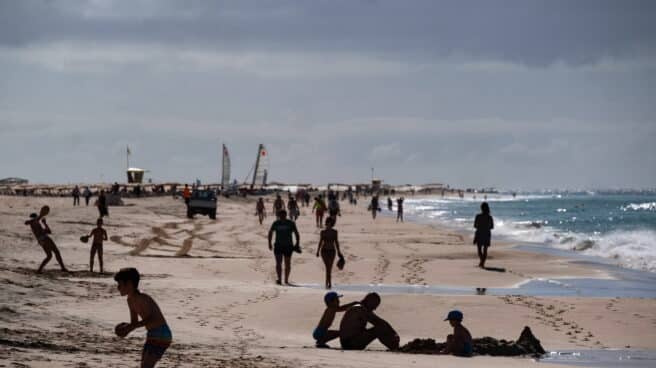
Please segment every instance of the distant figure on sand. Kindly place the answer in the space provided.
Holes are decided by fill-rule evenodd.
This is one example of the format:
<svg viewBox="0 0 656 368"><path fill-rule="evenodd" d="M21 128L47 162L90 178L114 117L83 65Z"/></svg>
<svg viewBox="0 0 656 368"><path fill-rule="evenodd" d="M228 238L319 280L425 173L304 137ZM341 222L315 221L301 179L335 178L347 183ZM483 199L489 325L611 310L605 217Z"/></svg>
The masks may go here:
<svg viewBox="0 0 656 368"><path fill-rule="evenodd" d="M289 216L291 220L295 222L298 218L300 215L300 210L298 204L298 203L294 197L290 196L289 200L288 201L288 205Z"/></svg>
<svg viewBox="0 0 656 368"><path fill-rule="evenodd" d="M285 266L284 283L289 286L289 277L291 270L291 256L294 251L300 252L300 235L294 222L287 219L287 214L285 210L278 212L278 220L274 221L268 233L268 244L269 250L273 250L276 262L276 270L277 278L276 282L279 286L281 283L282 265L284 259ZM272 246L272 239L274 232L276 236L274 246ZM292 233L296 238L295 244L292 239Z"/></svg>
<svg viewBox="0 0 656 368"><path fill-rule="evenodd" d="M491 242L491 231L494 227L493 217L490 214L489 204L486 202L481 203L481 213L475 217L474 227L476 228L475 235L473 243L477 245L479 260L479 267L484 268L487 257L488 248Z"/></svg>
<svg viewBox="0 0 656 368"><path fill-rule="evenodd" d="M96 203L99 211L99 217L101 218L105 216L109 216L108 211L107 205L107 201L104 190L101 190Z"/></svg>
<svg viewBox="0 0 656 368"><path fill-rule="evenodd" d="M92 195L92 194L88 186L84 189L83 193L84 199L85 197L85 203L87 207L89 204L90 199Z"/></svg>
<svg viewBox="0 0 656 368"><path fill-rule="evenodd" d="M60 266L62 271L69 272L64 265L63 260L57 247L53 240L47 235L52 233L51 230L47 224L44 215L37 215L36 213L32 213L29 220L24 223L30 226L32 231L38 242L46 254L46 258L42 262L37 271L37 273L41 273L46 264L51 260L53 252L55 255L56 259ZM42 214L44 211L42 208Z"/></svg>
<svg viewBox="0 0 656 368"><path fill-rule="evenodd" d="M261 226L266 215L265 206L263 199L264 198L259 198L256 205L256 214L258 217L258 219Z"/></svg>
<svg viewBox="0 0 656 368"><path fill-rule="evenodd" d="M276 195L276 199L274 200L273 207L273 213L278 219L279 217L279 213L285 209L285 204L280 195Z"/></svg>
<svg viewBox="0 0 656 368"><path fill-rule="evenodd" d="M449 321L454 330L453 333L447 336L447 345L445 349L440 352L443 354L448 354L463 357L471 357L473 353L472 337L469 331L462 325L463 313L457 310L453 310L448 313L448 315L444 321Z"/></svg>
<svg viewBox="0 0 656 368"><path fill-rule="evenodd" d="M97 252L99 263L100 269L100 273L104 273L103 262L103 242L108 240L107 232L102 228L103 222L102 218L97 219L97 227L92 230L88 237L92 237L92 243L90 253L90 272L93 272L93 268L95 255Z"/></svg>
<svg viewBox="0 0 656 368"><path fill-rule="evenodd" d="M370 210L372 214L372 218L375 220L377 215L377 213L380 209L379 204L379 200L377 195L373 195L369 206L369 210Z"/></svg>
<svg viewBox="0 0 656 368"><path fill-rule="evenodd" d="M315 213L316 225L317 228L322 228L323 226L323 221L324 213L326 209L326 205L321 195L320 195L316 197L315 198L315 203L314 203L312 211Z"/></svg>
<svg viewBox="0 0 656 368"><path fill-rule="evenodd" d="M81 193L79 187L79 186L76 185L72 191L73 201L73 205L75 206L79 206L80 204L80 197Z"/></svg>
<svg viewBox="0 0 656 368"><path fill-rule="evenodd" d="M405 198L401 197L397 199L397 215L396 222L400 222L398 221L404 222L403 215L403 205L404 199Z"/></svg>
<svg viewBox="0 0 656 368"><path fill-rule="evenodd" d="M192 194L190 188L189 190L188 184L185 184L182 195L186 206L188 207L190 202L191 194Z"/></svg>
<svg viewBox="0 0 656 368"><path fill-rule="evenodd" d="M326 221L326 229L321 231L320 238L316 254L317 257L321 256L325 266L325 285L326 289L332 288L332 282L331 278L333 265L336 255L343 259L343 256L340 250L338 236L338 232L333 229L334 223L334 217L328 217Z"/></svg>
<svg viewBox="0 0 656 368"><path fill-rule="evenodd" d="M337 224L336 223L337 217L340 216L341 218L341 211L339 203L337 199L338 198L332 198L329 202L328 206L329 218L333 218L333 225Z"/></svg>
<svg viewBox="0 0 656 368"><path fill-rule="evenodd" d="M400 338L388 322L377 316L373 311L381 304L381 297L376 293L371 293L366 295L359 305L353 306L347 310L340 324L340 328L339 335L342 348L346 350L364 350L373 340L377 339L390 350L398 350ZM367 323L371 323L373 327L367 329Z"/></svg>
<svg viewBox="0 0 656 368"><path fill-rule="evenodd" d="M330 348L326 343L340 336L338 330L329 330L335 318L337 312L343 312L356 305L360 302L352 302L344 305L340 305L340 295L333 291L325 293L324 300L326 308L320 320L318 325L314 330L312 335L316 342L315 345L318 348Z"/></svg>
<svg viewBox="0 0 656 368"><path fill-rule="evenodd" d="M140 273L134 268L123 268L114 277L121 296L127 296L127 302L130 313L130 323L120 323L115 328L115 333L120 337L124 337L134 330L141 327L145 327L147 331L146 341L143 347L141 359L141 368L153 368L171 344L172 340L172 333L157 303L148 295L139 291L138 286L140 279Z"/></svg>
<svg viewBox="0 0 656 368"><path fill-rule="evenodd" d="M393 202L390 196L389 198L388 196L387 200L388 210L391 211L393 210Z"/></svg>

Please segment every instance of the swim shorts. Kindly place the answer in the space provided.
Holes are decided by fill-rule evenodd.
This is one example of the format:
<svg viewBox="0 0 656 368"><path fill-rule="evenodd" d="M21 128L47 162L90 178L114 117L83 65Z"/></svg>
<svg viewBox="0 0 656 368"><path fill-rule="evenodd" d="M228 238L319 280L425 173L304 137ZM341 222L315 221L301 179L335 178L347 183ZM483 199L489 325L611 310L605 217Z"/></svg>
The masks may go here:
<svg viewBox="0 0 656 368"><path fill-rule="evenodd" d="M160 326L155 328L148 331L146 341L143 349L145 353L155 356L158 359L162 359L161 358L170 345L172 341L172 334L167 324L164 324Z"/></svg>
<svg viewBox="0 0 656 368"><path fill-rule="evenodd" d="M274 246L274 254L277 255L282 255L288 257L290 257L292 254L294 250L293 246Z"/></svg>
<svg viewBox="0 0 656 368"><path fill-rule="evenodd" d="M314 339L318 341L324 338L326 338L325 337L327 333L327 329L326 329L322 327L316 327L314 330L312 335Z"/></svg>

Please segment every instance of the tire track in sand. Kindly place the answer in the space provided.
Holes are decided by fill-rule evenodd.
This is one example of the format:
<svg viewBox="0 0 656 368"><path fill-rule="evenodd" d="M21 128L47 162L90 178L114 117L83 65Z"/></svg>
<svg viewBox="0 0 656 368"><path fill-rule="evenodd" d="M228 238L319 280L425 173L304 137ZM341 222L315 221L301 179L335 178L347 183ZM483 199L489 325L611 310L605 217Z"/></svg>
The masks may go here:
<svg viewBox="0 0 656 368"><path fill-rule="evenodd" d="M389 271L390 261L385 257L386 253L385 251L381 249L379 242L375 242L373 248L379 253L377 257L377 263L374 270L375 274L372 280L372 284L380 284L384 282L385 278L389 275Z"/></svg>

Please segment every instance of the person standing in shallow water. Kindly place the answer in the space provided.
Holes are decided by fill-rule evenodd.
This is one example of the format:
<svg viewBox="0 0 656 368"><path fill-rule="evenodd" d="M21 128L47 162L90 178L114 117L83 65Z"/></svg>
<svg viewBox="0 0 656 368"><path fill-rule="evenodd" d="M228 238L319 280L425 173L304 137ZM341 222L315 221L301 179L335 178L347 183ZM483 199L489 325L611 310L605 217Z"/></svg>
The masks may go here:
<svg viewBox="0 0 656 368"><path fill-rule="evenodd" d="M476 216L474 224L476 230L473 244L477 244L478 255L480 260L479 265L480 268L484 268L487 257L487 252L491 242L491 231L494 227L493 218L490 214L490 209L487 202L483 202L481 205L481 213Z"/></svg>
<svg viewBox="0 0 656 368"><path fill-rule="evenodd" d="M397 215L396 222L400 222L398 221L404 222L403 215L403 205L404 199L405 198L401 197L397 199Z"/></svg>

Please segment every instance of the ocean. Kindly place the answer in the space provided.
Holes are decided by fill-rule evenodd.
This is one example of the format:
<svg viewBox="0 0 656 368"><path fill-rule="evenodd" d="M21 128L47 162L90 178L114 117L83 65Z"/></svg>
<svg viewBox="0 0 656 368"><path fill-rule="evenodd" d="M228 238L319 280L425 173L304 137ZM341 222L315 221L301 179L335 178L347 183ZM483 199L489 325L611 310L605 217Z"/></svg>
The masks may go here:
<svg viewBox="0 0 656 368"><path fill-rule="evenodd" d="M492 247L495 239L508 240L524 244L539 244L560 249L572 250L583 254L608 258L624 267L656 272L656 194L608 194L581 193L577 194L553 194L497 195L491 196L487 199L495 222ZM405 198L405 215L424 222L433 222L473 232L473 221L483 199L482 194L477 197L453 198L429 197Z"/></svg>

